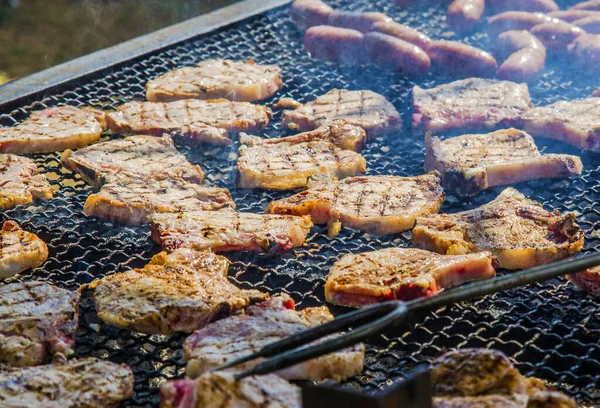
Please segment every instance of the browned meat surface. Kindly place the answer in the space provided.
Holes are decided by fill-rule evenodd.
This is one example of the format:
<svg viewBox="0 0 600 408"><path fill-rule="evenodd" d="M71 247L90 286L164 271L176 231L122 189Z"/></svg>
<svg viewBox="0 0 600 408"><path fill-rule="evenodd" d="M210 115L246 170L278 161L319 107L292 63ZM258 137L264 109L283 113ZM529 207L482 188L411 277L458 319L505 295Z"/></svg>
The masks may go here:
<svg viewBox="0 0 600 408"><path fill-rule="evenodd" d="M340 27L356 30L362 33L367 33L373 24L383 22L390 22L393 20L385 14L380 12L361 12L338 10L333 10L328 17L327 24L331 26Z"/></svg>
<svg viewBox="0 0 600 408"><path fill-rule="evenodd" d="M311 307L300 311L294 310L294 301L286 294L249 307L242 313L210 324L189 336L184 343L184 359L188 361L186 371L187 376L196 377L222 364L255 352L269 344L283 339L305 329L330 321L334 318L326 307ZM364 360L364 345L358 345L347 349L327 355L287 368L276 373L285 379L318 381L330 378L341 381L362 371ZM233 370L241 370L250 368L258 361L254 361L237 367Z"/></svg>
<svg viewBox="0 0 600 408"><path fill-rule="evenodd" d="M78 309L79 293L62 289L40 281L33 281L22 283L16 283L0 286L0 361L13 366L26 366L42 364L49 356L59 353L68 356L73 354L78 321Z"/></svg>
<svg viewBox="0 0 600 408"><path fill-rule="evenodd" d="M42 265L48 257L48 249L45 243L35 234L22 230L17 223L13 221L5 221L0 232L0 280L7 278L31 268L36 268Z"/></svg>
<svg viewBox="0 0 600 408"><path fill-rule="evenodd" d="M576 156L557 154L542 155L538 150L533 139L528 133L515 129L505 129L486 134L470 134L444 140L427 133L425 138L426 152L425 167L427 171L436 170L441 173L445 187L456 190L460 193L466 195L474 194L481 190L500 185L514 184L523 181L544 178L563 178L582 174L582 164L580 158Z"/></svg>
<svg viewBox="0 0 600 408"><path fill-rule="evenodd" d="M408 26L393 21L391 22L378 22L373 24L370 30L373 32L378 32L396 37L402 40L413 44L425 51L427 51L432 40L424 34Z"/></svg>
<svg viewBox="0 0 600 408"><path fill-rule="evenodd" d="M488 19L488 29L492 38L496 38L500 33L511 30L529 30L536 25L546 23L558 23L563 21L540 12L512 11L508 11L496 15Z"/></svg>
<svg viewBox="0 0 600 408"><path fill-rule="evenodd" d="M574 213L560 214L557 210L547 211L539 203L528 199L522 194L511 188L507 188L494 200L476 209L452 214L434 214L418 217L413 232L413 244L417 247L444 254L463 254L489 250L498 258L500 267L511 269L524 269L558 260L574 255L583 248L584 234L577 225Z"/></svg>
<svg viewBox="0 0 600 408"><path fill-rule="evenodd" d="M551 50L566 51L568 46L579 37L585 34L585 31L573 24L562 21L557 22L549 22L540 24L535 26L530 29L531 33L537 37L544 45L547 48Z"/></svg>
<svg viewBox="0 0 600 408"><path fill-rule="evenodd" d="M571 9L580 10L585 10L600 11L600 0L590 0L588 1L580 2L572 7L571 8Z"/></svg>
<svg viewBox="0 0 600 408"><path fill-rule="evenodd" d="M594 267L586 270L582 272L575 274L567 275L567 277L570 281L581 289L591 294L600 296L600 267Z"/></svg>
<svg viewBox="0 0 600 408"><path fill-rule="evenodd" d="M333 89L324 95L320 96L313 101L305 104L295 110L284 111L282 115L282 127L297 131L306 131L314 129L337 119L344 119L350 124L362 127L370 138L401 130L401 120L398 112L391 103L382 96L371 91L352 91Z"/></svg>
<svg viewBox="0 0 600 408"><path fill-rule="evenodd" d="M456 78L479 77L489 78L495 76L498 65L494 57L490 54L482 50L457 41L437 40L431 43L427 52L431 60L432 67Z"/></svg>
<svg viewBox="0 0 600 408"><path fill-rule="evenodd" d="M244 135L240 139L241 144L237 165L240 176L237 184L243 188L263 188L283 190L306 187L312 178L322 176L334 178L342 178L355 175L366 171L366 160L358 152L365 143L366 135L363 129L357 126L351 125L342 120L338 120L311 131L288 137L272 139L265 139Z"/></svg>
<svg viewBox="0 0 600 408"><path fill-rule="evenodd" d="M496 55L500 58L504 60L497 73L499 78L505 80L511 80L517 82L529 82L535 79L545 66L546 56L546 48L534 35L525 30L511 30L503 33L498 36L494 47Z"/></svg>
<svg viewBox="0 0 600 408"><path fill-rule="evenodd" d="M307 52L314 58L326 61L350 65L362 64L366 60L363 54L363 49L364 37L362 33L356 30L341 27L337 27L326 25L321 25L308 28L304 36L304 46Z"/></svg>
<svg viewBox="0 0 600 408"><path fill-rule="evenodd" d="M442 255L414 248L387 248L376 251L345 255L334 264L330 270L325 287L325 295L328 302L341 306L360 307L379 302L391 300L400 300L407 301L426 296L433 296L443 290L468 282L495 277L494 260L490 252L485 251L474 254L458 255Z"/></svg>
<svg viewBox="0 0 600 408"><path fill-rule="evenodd" d="M521 118L524 130L532 135L549 138L565 142L584 149L589 149L593 151L600 151L600 98L591 98L557 102L543 107L536 107L524 113Z"/></svg>
<svg viewBox="0 0 600 408"><path fill-rule="evenodd" d="M267 213L295 215L310 215L314 223L320 224L328 223L330 236L336 236L342 225L375 234L387 234L398 233L412 228L417 216L438 211L444 200L444 193L440 185L440 177L437 172L415 177L381 176L371 176L355 177L336 182L321 182L302 192L287 198L271 202L267 209Z"/></svg>
<svg viewBox="0 0 600 408"><path fill-rule="evenodd" d="M333 12L333 8L319 0L296 0L291 4L290 15L292 20L301 30L305 30L310 27L327 24L328 16Z"/></svg>
<svg viewBox="0 0 600 408"><path fill-rule="evenodd" d="M364 35L363 43L365 52L370 62L387 69L398 71L411 76L424 76L429 70L431 63L429 56L419 47L411 43L398 38L394 36L378 32L371 32Z"/></svg>
<svg viewBox="0 0 600 408"><path fill-rule="evenodd" d="M413 131L420 134L426 131L437 132L460 130L493 129L513 126L518 123L520 117L530 106L530 97L527 85L506 81L500 81L475 78L469 78L425 90L416 85L413 89Z"/></svg>
<svg viewBox="0 0 600 408"><path fill-rule="evenodd" d="M303 245L307 235L313 225L308 216L304 217L245 213L229 211L192 211L194 212L155 214L152 218L152 236L156 242L160 243L166 251L171 252L179 248L190 248L198 250L210 249L217 252L223 251L242 250L280 254L288 251L297 246Z"/></svg>
<svg viewBox="0 0 600 408"><path fill-rule="evenodd" d="M6 210L11 209L17 206L30 203L34 200L46 200L52 198L53 194L52 188L45 176L39 173L36 164L32 159L10 154L0 154L0 209Z"/></svg>
<svg viewBox="0 0 600 408"><path fill-rule="evenodd" d="M114 112L107 115L107 123L111 130L124 135L137 134L143 134L160 136L166 133L179 137L183 141L194 144L204 142L222 145L232 144L230 131L246 131L259 129L267 126L271 115L270 109L264 106L252 104L245 102L235 102L224 99L208 100L185 99L167 103L157 102L131 102L121 106Z"/></svg>
<svg viewBox="0 0 600 408"><path fill-rule="evenodd" d="M582 70L595 75L600 73L600 34L587 34L578 37L568 48L569 54ZM593 96L600 96L600 93Z"/></svg>
<svg viewBox="0 0 600 408"><path fill-rule="evenodd" d="M193 251L184 249L171 255L162 254L156 257L148 264L142 268L118 273L96 280L89 285L89 289L95 289L94 298L98 315L105 323L145 333L171 334L175 332L190 332L216 319L224 317L257 301L264 300L268 295L255 290L243 290L232 284L226 277L229 264L227 259L208 251Z"/></svg>
<svg viewBox="0 0 600 408"><path fill-rule="evenodd" d="M283 85L280 67L272 65L258 65L253 60L243 61L237 61L217 59L209 59L201 62L193 67L185 67L171 71L148 82L146 86L146 100L156 102L168 102L183 99L218 99L222 98L233 101L256 101L268 98L274 94Z"/></svg>
<svg viewBox="0 0 600 408"><path fill-rule="evenodd" d="M79 359L75 359L54 364L34 367L18 368L0 371L0 406L10 408L108 408L117 406L119 402L128 398L133 394L134 375L127 366L91 358Z"/></svg>

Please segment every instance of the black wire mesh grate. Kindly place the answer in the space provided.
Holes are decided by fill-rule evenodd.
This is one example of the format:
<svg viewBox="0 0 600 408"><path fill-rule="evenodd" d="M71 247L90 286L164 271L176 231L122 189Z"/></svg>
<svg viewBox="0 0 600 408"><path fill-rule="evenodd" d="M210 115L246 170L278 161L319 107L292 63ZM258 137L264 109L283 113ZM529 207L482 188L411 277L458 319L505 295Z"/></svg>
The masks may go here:
<svg viewBox="0 0 600 408"><path fill-rule="evenodd" d="M510 355L524 374L540 377L577 398L581 406L600 406L600 304L560 278L429 313L419 322L405 325L369 343L365 371L346 386L369 390L385 387L405 375L410 369L452 347L494 347ZM415 175L423 173L424 148L422 138L413 136L410 130L410 90L414 84L429 87L452 80L432 72L416 82L371 66L350 68L311 60L302 48L302 35L290 22L285 7L246 20L56 89L0 113L0 124L8 127L26 118L32 111L63 104L112 109L129 100L144 99L144 82L171 69L214 57L238 59L253 58L258 62L277 64L284 69L285 86L275 97L292 97L304 103L333 88L370 89L384 95L400 110L405 125L403 131L369 143L364 153L371 174ZM14 219L49 243L50 257L43 267L15 279L44 279L71 289L104 275L144 265L159 249L149 238L149 227L127 227L89 218L82 213L83 203L93 189L59 165L59 154L32 156L58 190L54 199L20 207L2 214L2 219ZM287 292L303 307L323 304L324 280L332 263L344 254L410 244L410 232L391 236L373 236L346 229L335 239L327 239L324 226L314 228L305 247L278 258L242 253L231 253L232 266L229 274L243 286L275 293ZM183 374L181 346L184 336L142 335L104 325L96 316L91 298L87 293L81 303L81 326L77 341L77 356L95 356L129 364L136 375L135 396L122 406L156 406L158 399L157 386L163 381ZM583 151L584 176L573 180L527 182L515 188L549 208L575 212L582 227L587 230L585 252L600 248L600 236L597 231L600 213L594 206L600 199L600 161L597 156ZM263 212L269 201L288 195L284 193L235 189L235 149L201 146L181 149L192 161L201 165L210 184L230 188L239 211ZM577 73L574 67L560 66L560 59L551 59L540 81L529 88L536 106L561 100L589 96L598 83ZM344 9L381 11L436 38L454 38L446 25L444 8L406 12L391 5L393 1L333 1L329 3ZM494 189L465 200L450 194L441 211L450 212L476 207L494 198L501 189ZM566 145L539 138L538 146L547 152L582 153ZM484 30L463 40L489 50L490 42ZM272 137L281 134L278 111L270 127L260 134Z"/></svg>

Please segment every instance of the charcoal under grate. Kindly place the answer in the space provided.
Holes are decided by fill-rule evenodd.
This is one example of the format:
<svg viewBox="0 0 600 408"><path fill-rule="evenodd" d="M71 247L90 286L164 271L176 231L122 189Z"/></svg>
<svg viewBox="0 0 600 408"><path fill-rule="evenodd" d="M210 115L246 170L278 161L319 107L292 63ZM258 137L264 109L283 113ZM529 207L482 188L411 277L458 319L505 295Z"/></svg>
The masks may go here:
<svg viewBox="0 0 600 408"><path fill-rule="evenodd" d="M423 319L372 340L368 345L365 371L345 384L353 388L372 390L392 384L421 362L428 361L451 347L495 347L510 356L524 374L539 377L576 398L581 406L600 406L600 303L560 278L428 313ZM334 88L369 89L384 95L401 111L404 130L369 143L364 153L368 163L368 174L415 175L423 173L424 147L422 137L413 136L410 127L410 89L417 84L425 88L452 81L433 72L416 82L374 67L349 68L311 60L302 48L302 35L290 21L286 8L279 8L108 70L44 93L1 112L0 125L13 126L38 109L65 104L112 109L129 100L143 100L145 82L174 68L195 63L208 58L254 59L260 63L278 64L283 69L285 85L276 97L292 97L304 103ZM93 189L75 175L60 166L58 154L32 156L58 190L54 199L3 212L2 219L14 219L49 243L50 257L42 268L21 275L15 279L43 279L71 289L105 275L144 265L160 248L150 240L148 227L128 227L85 217L82 204ZM410 246L410 232L389 236L374 236L346 229L337 237L329 240L323 227L314 228L305 246L278 258L244 253L231 253L232 265L230 273L242 286L274 293L288 292L301 307L324 304L324 282L329 268L341 255L393 246ZM91 297L86 293L81 304L81 324L76 347L78 356L95 356L129 364L136 376L134 397L122 406L157 406L159 383L184 374L181 347L184 336L143 335L105 325L96 316ZM584 173L575 180L526 182L515 188L549 208L575 212L587 235L584 253L599 250L600 238L597 227L600 211L594 207L600 200L600 156L583 151ZM282 198L290 193L235 189L235 149L201 146L181 149L190 160L202 166L209 184L229 188L240 211L263 212L270 200ZM534 105L543 105L563 99L587 97L598 84L551 59L547 71L530 89ZM392 6L392 0L372 1L330 1L335 8L381 11L436 38L453 38L447 27L443 8L408 12ZM492 189L467 200L449 194L441 211L452 212L473 208L493 199L502 189ZM548 152L580 154L577 149L549 140L537 139L538 146ZM492 49L484 30L463 40L470 44ZM271 137L281 135L278 111L270 127L259 134Z"/></svg>

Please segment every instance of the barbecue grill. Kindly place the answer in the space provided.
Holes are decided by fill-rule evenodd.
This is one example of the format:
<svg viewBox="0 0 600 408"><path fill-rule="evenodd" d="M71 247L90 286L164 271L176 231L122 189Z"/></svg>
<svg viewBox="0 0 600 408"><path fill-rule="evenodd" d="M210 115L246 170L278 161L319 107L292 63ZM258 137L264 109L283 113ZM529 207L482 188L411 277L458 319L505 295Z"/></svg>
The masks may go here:
<svg viewBox="0 0 600 408"><path fill-rule="evenodd" d="M207 58L255 59L259 63L277 64L283 69L285 85L267 105L284 96L307 102L333 88L370 89L387 97L403 115L403 131L369 142L363 153L368 162L368 175L385 174L409 176L423 173L424 150L423 137L411 135L410 90L415 84L427 88L453 80L433 71L417 81L371 66L353 68L312 60L302 48L302 33L290 22L286 2L249 0L201 19L202 27L188 23L130 43L114 55L114 61L106 60L106 53L63 66L48 73L15 82L0 89L1 108L0 125L12 126L36 110L64 104L112 109L129 100L143 100L145 82L176 67L191 65ZM540 378L577 399L581 407L600 407L600 303L560 278L426 313L418 322L409 322L368 342L364 372L341 386L368 391L386 388L404 377L416 367L452 347L488 347L498 349L510 356L523 374ZM55 198L2 213L2 220L13 219L48 243L50 255L43 267L17 276L16 280L42 279L73 290L104 275L142 266L160 249L149 237L149 227L124 226L84 216L83 202L94 189L59 164L60 154L32 155L57 190ZM341 255L410 244L411 232L388 236L374 236L345 228L337 238L327 239L326 226L318 226L309 235L307 245L280 257L234 252L227 255L232 261L230 275L244 288L254 288L274 294L286 292L296 300L299 308L324 304L323 288L329 268ZM184 374L181 347L185 335L143 335L105 325L96 315L91 297L87 293L82 297L76 356L94 356L129 365L136 376L134 397L121 406L157 406L159 383ZM579 224L587 231L584 253L600 250L600 236L597 232L600 212L594 205L600 201L600 157L557 142L536 138L540 150L582 155L584 170L580 179L525 182L514 187L547 208L576 212ZM239 211L262 212L271 200L288 196L287 192L235 189L235 145L230 148L204 146L179 148L193 162L202 166L209 184L230 189ZM543 105L566 99L588 97L599 84L558 59L550 59L542 77L529 87L534 105ZM437 39L452 36L445 22L445 7L406 11L394 6L392 0L328 0L333 7L349 10L380 11ZM452 212L474 208L493 199L502 189L495 188L466 199L449 193L441 211ZM462 41L490 50L491 42L483 29ZM271 125L259 134L273 138L281 135L280 112L276 112ZM43 75L50 79L49 85L40 85ZM569 1L557 2L565 8Z"/></svg>

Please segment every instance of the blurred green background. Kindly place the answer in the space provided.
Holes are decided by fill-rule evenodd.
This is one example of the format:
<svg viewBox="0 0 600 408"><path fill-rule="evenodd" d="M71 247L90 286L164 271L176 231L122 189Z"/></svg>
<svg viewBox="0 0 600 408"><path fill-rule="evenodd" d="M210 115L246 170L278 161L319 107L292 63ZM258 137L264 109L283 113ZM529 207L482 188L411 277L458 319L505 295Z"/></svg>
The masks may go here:
<svg viewBox="0 0 600 408"><path fill-rule="evenodd" d="M0 0L0 84L33 73L60 63L121 42L132 38L236 2L241 0L49 0Z"/></svg>

